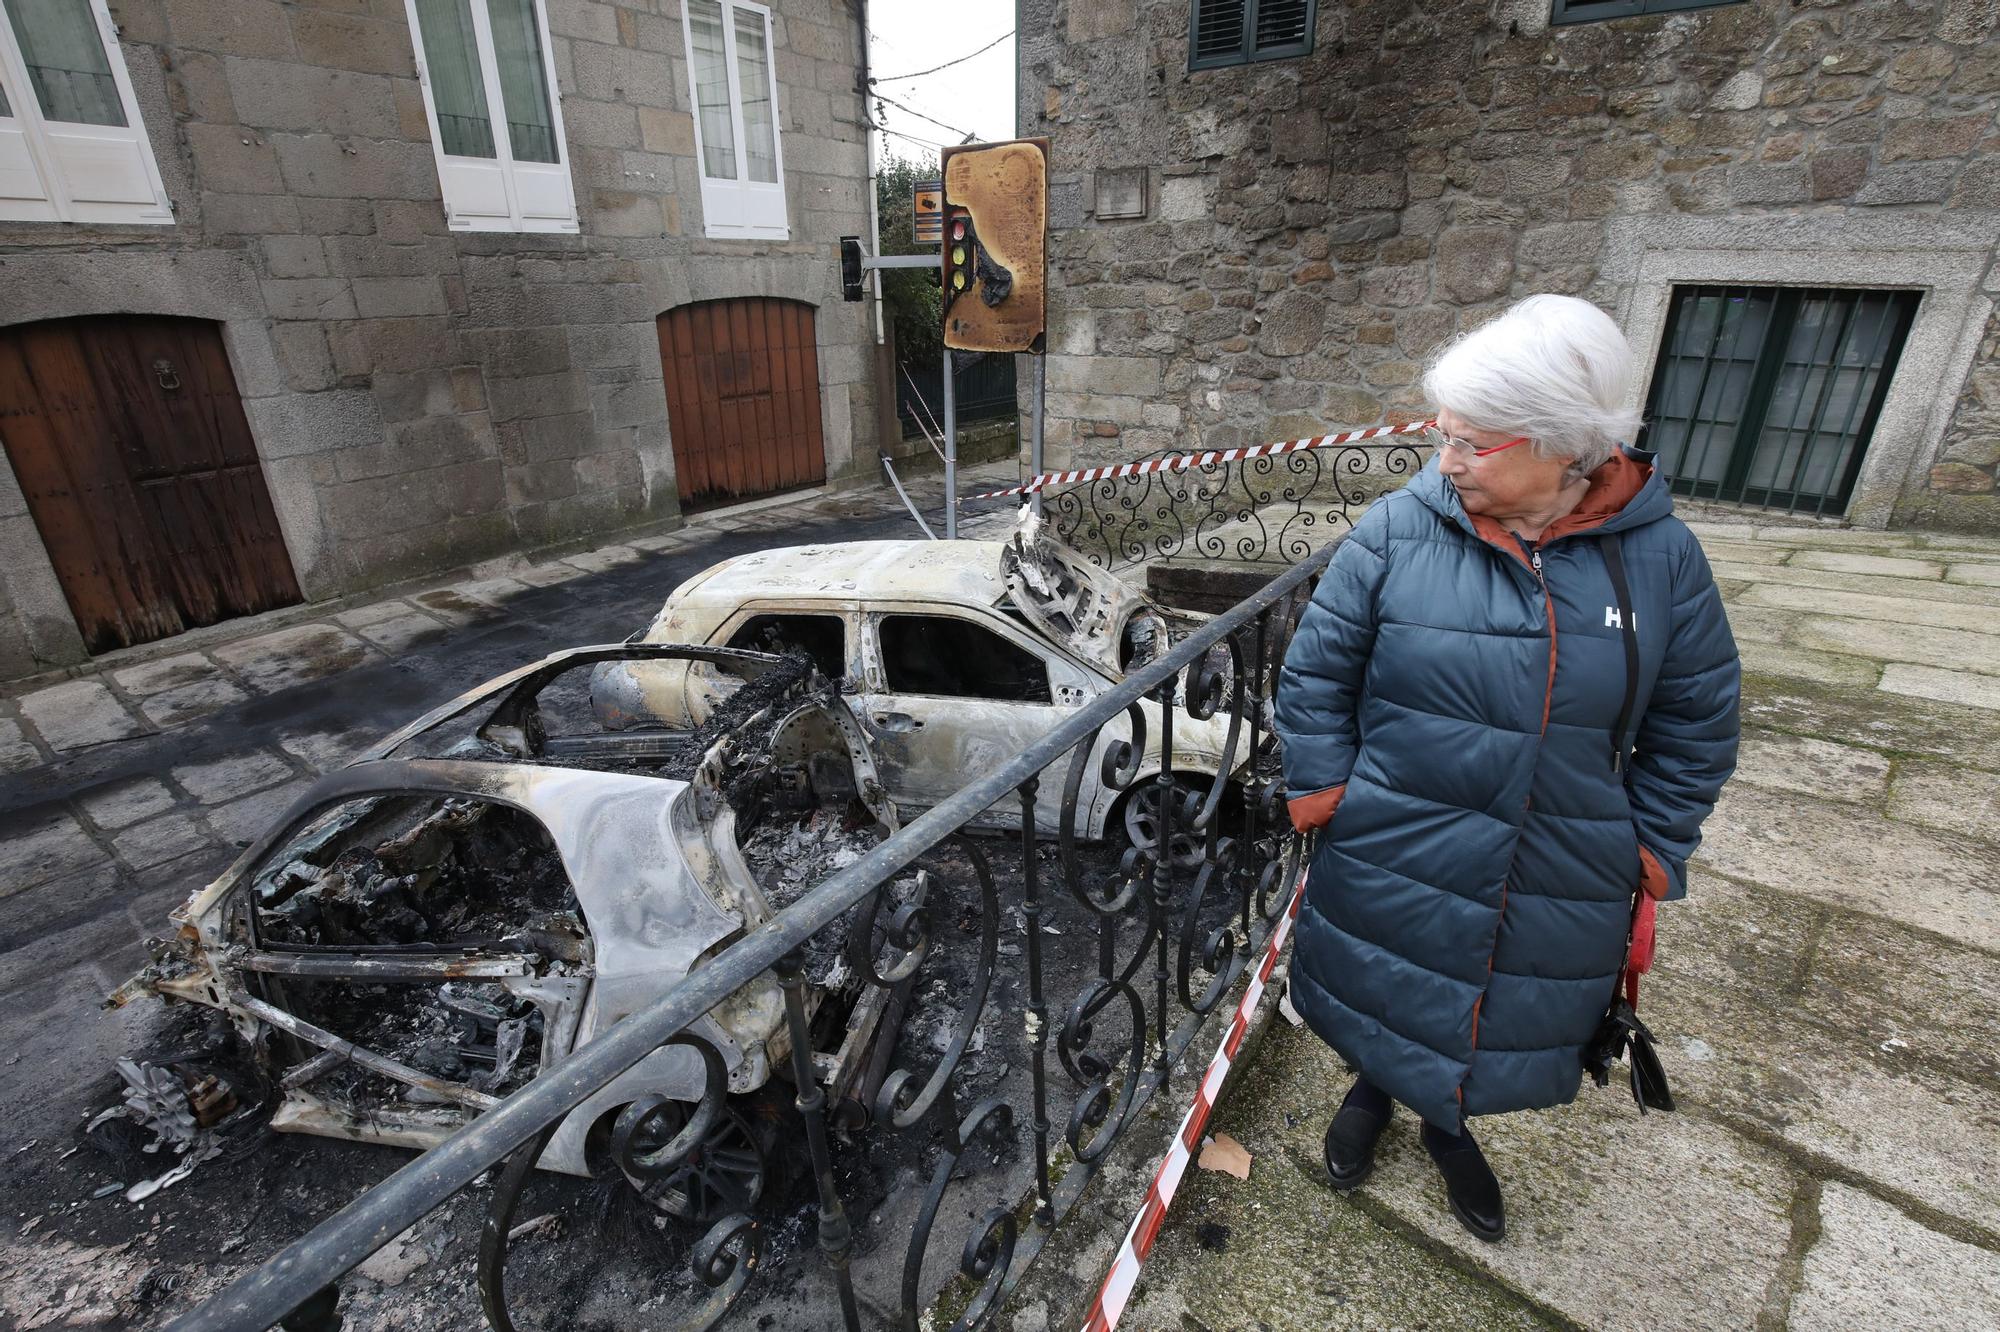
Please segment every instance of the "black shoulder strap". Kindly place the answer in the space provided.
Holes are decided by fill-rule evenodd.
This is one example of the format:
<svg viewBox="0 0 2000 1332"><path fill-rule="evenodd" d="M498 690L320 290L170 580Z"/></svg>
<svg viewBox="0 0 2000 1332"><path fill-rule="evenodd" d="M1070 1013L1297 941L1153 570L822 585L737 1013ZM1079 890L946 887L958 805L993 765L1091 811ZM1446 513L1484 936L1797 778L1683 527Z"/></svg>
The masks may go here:
<svg viewBox="0 0 2000 1332"><path fill-rule="evenodd" d="M1612 738L1611 761L1614 772L1623 770L1627 760L1626 742L1639 687L1640 663L1636 637L1635 614L1623 563L1619 539L1615 534L1599 536L1598 541L1612 584L1624 648L1625 668L1625 690Z"/></svg>

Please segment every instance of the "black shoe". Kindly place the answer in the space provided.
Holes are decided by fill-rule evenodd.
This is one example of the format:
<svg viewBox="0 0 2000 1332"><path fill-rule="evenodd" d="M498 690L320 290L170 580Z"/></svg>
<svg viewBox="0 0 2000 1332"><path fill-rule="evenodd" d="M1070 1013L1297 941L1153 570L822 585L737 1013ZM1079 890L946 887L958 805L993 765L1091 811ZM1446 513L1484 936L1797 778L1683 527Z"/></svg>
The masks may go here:
<svg viewBox="0 0 2000 1332"><path fill-rule="evenodd" d="M1324 1160L1331 1184L1337 1191L1346 1192L1358 1187L1372 1172L1375 1147L1391 1116L1393 1105L1386 1094L1364 1080L1357 1080L1331 1122L1325 1138Z"/></svg>
<svg viewBox="0 0 2000 1332"><path fill-rule="evenodd" d="M1443 1133L1427 1122L1421 1134L1424 1145L1438 1167L1445 1183L1452 1211L1465 1227L1483 1241L1496 1242L1504 1237L1505 1227L1503 1202L1498 1182L1468 1130L1455 1137Z"/></svg>

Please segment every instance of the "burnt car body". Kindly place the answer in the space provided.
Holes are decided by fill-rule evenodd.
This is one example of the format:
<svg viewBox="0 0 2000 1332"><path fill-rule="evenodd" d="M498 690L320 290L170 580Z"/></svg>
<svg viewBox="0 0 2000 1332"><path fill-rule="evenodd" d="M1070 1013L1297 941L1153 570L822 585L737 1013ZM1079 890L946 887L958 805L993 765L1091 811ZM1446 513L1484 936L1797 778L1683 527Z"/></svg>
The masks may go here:
<svg viewBox="0 0 2000 1332"><path fill-rule="evenodd" d="M906 817L943 801L970 779L1015 755L1169 646L1190 621L1059 543L1028 530L1007 541L877 541L772 549L722 561L676 588L636 642L675 641L736 648L782 646L808 652L824 676L841 681L840 699L868 739L885 792ZM608 729L698 725L735 686L711 667L694 661L606 663L594 673L591 701ZM1151 698L1139 704L1146 734L1132 799L1105 783L1102 751L1091 756L1076 800L1075 831L1084 838L1099 839L1122 828L1150 841L1152 778L1160 768L1163 709ZM1248 784L1253 756L1230 743L1228 718L1196 716L1182 699L1172 712L1176 779L1205 791L1227 762L1229 780ZM1059 832L1065 796L1061 783L1043 783L1037 794L1037 823L1046 835ZM1018 827L1018 808L1007 800L973 822L996 828ZM1105 727L1097 743L1101 751L1131 739L1129 723Z"/></svg>
<svg viewBox="0 0 2000 1332"><path fill-rule="evenodd" d="M893 829L894 818L858 729L805 658L668 645L620 645L563 651L486 684L431 712L312 787L223 873L172 913L177 933L129 988L218 1010L260 1057L282 1094L272 1122L276 1129L427 1149L534 1074L547 1070L668 989L819 880L795 864L745 859L748 844L810 846L854 858ZM730 1094L754 1093L790 1058L781 990L768 972L689 1028L696 1041L658 1048L563 1119L540 1159L542 1168L580 1175L602 1173L606 1138L622 1110L657 1096L681 1105L700 1101L718 1060ZM584 689L589 670L607 664L695 662L743 682L730 711L689 732L607 735L591 720ZM866 1104L865 1057L886 1028L883 1003L831 955L808 960L808 996L815 1018L814 1064L835 1103ZM680 1206L699 1215L702 1200L679 1197Z"/></svg>

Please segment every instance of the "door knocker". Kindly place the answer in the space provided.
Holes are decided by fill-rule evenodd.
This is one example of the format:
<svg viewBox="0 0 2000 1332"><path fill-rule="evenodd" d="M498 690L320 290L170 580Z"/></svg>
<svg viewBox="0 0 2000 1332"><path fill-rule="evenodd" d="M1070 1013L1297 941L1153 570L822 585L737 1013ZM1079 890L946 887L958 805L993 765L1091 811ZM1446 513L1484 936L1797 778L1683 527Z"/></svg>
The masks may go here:
<svg viewBox="0 0 2000 1332"><path fill-rule="evenodd" d="M167 391L177 390L181 385L173 364L165 358L159 358L152 363L152 368L161 387Z"/></svg>

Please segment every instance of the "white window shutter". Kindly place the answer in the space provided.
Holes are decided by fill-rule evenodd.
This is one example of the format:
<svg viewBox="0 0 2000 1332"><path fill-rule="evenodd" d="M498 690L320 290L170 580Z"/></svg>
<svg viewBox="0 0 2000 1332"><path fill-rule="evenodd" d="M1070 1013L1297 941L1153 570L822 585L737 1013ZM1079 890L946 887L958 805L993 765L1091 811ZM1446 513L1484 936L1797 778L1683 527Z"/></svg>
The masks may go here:
<svg viewBox="0 0 2000 1332"><path fill-rule="evenodd" d="M0 217L7 220L171 224L173 218L137 105L114 27L102 0L91 0L86 25L63 28L59 20L81 16L70 10L49 18L31 10L9 13L0 27L0 81L10 115L0 117ZM28 75L28 62L19 35L21 23L34 24L39 16L53 28L26 27L31 38L60 35L67 61L45 53L36 57L79 78L80 84L63 85L48 107ZM98 52L81 50L95 36Z"/></svg>
<svg viewBox="0 0 2000 1332"><path fill-rule="evenodd" d="M712 45L697 51L692 24L683 18L693 96L705 235L715 238L786 240L790 235L783 180L783 156L770 13L764 6L733 0L689 0L684 15L701 3L708 23L719 9L723 57L717 70ZM758 83L748 100L757 110L754 118L746 118L744 79ZM738 38L747 32L762 49L745 51ZM727 90L727 107L714 100L719 78ZM761 175L776 175L773 181L755 179Z"/></svg>
<svg viewBox="0 0 2000 1332"><path fill-rule="evenodd" d="M516 158L494 31L488 0L472 0L458 11L459 21L440 31L426 32L420 0L408 0L408 10L448 226L457 231L576 232L579 228L543 5L532 0L536 50L529 50L519 33L509 32L509 70L515 77L514 95L521 96L527 83L539 82L531 93L544 99L523 123L534 130L544 156L551 147L558 160L552 163ZM437 89L426 57L427 48L461 62L445 101L454 118L448 135L441 128ZM521 80L519 61L540 56L541 80ZM462 30L465 17L470 18L471 32ZM462 150L448 153L447 143Z"/></svg>

